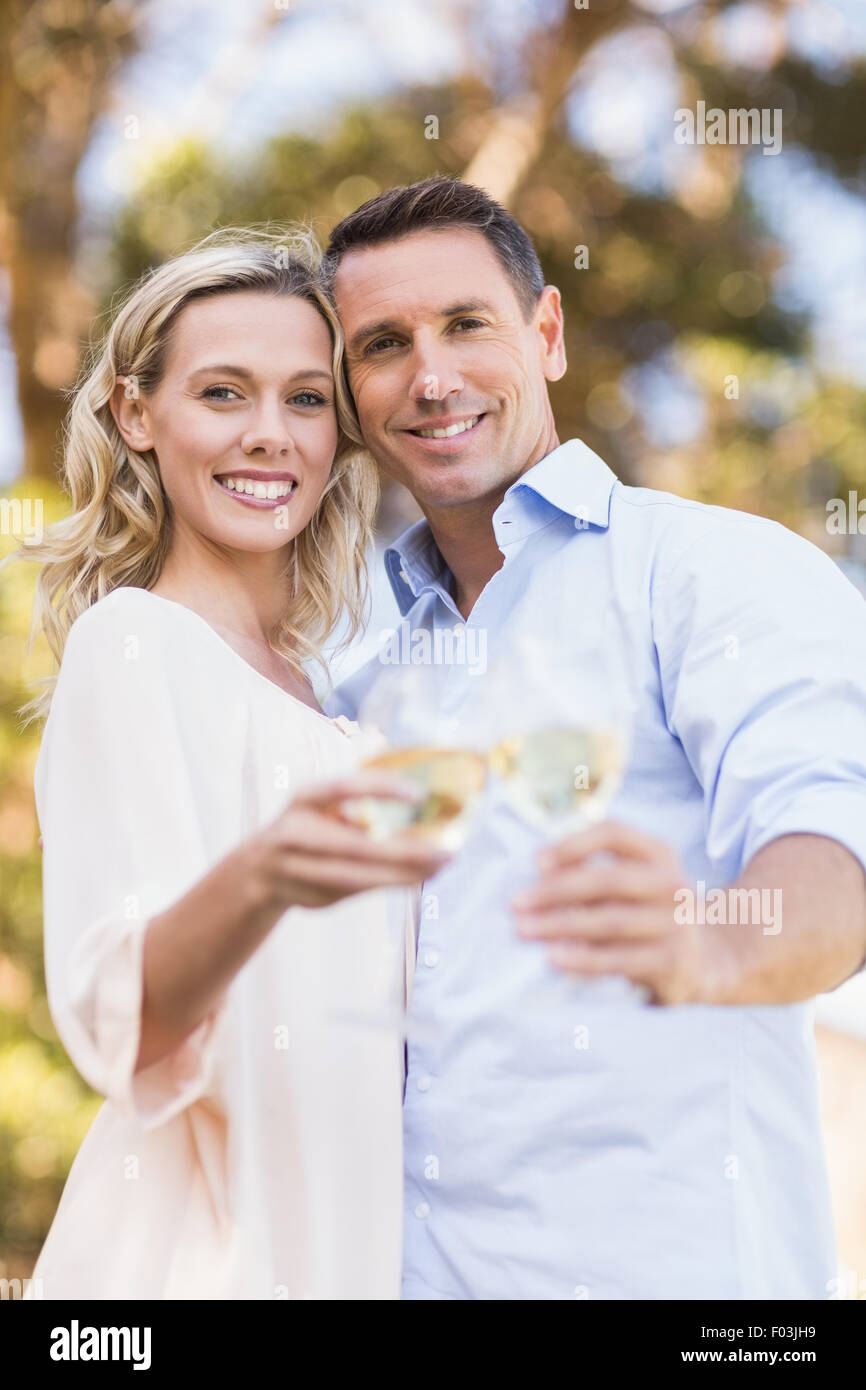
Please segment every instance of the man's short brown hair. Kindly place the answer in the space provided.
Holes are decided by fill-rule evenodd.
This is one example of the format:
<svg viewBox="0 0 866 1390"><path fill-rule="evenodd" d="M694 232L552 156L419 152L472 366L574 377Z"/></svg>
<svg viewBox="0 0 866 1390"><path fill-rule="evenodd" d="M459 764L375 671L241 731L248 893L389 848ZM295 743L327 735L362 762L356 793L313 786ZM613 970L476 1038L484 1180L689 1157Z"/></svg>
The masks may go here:
<svg viewBox="0 0 866 1390"><path fill-rule="evenodd" d="M350 251L395 241L415 232L454 228L476 230L484 236L512 283L525 318L531 318L545 283L539 260L529 236L511 215L482 189L451 176L437 175L412 184L392 187L363 204L338 223L332 233L321 268L321 275L326 289L332 298L334 281L340 261Z"/></svg>

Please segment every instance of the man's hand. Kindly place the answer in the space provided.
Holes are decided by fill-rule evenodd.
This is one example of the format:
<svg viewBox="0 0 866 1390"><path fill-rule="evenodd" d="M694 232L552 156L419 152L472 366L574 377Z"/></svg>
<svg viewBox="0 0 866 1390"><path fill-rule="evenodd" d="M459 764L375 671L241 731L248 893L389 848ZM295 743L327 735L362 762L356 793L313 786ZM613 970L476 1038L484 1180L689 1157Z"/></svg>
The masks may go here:
<svg viewBox="0 0 866 1390"><path fill-rule="evenodd" d="M726 998L734 965L722 929L675 922L675 894L689 882L675 852L667 844L620 824L606 821L543 852L539 859L541 878L536 888L513 899L521 936L551 943L550 961L561 970L580 976L623 975L648 989L653 1003L717 1002Z"/></svg>

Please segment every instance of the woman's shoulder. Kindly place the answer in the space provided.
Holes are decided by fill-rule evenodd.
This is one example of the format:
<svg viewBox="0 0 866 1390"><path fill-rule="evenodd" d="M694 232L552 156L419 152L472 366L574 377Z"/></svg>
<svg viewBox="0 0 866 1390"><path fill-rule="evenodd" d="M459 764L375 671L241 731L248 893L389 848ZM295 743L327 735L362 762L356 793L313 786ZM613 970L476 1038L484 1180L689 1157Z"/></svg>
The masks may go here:
<svg viewBox="0 0 866 1390"><path fill-rule="evenodd" d="M243 687L232 665L219 664L219 646L209 641L206 625L190 610L139 588L122 586L108 592L83 610L69 626L48 714L48 725L69 720L78 727L110 729L118 724L138 728L145 743L159 728L166 737L181 734L194 744L216 718L233 731L245 728Z"/></svg>
<svg viewBox="0 0 866 1390"><path fill-rule="evenodd" d="M78 615L70 626L69 634L112 625L119 616L133 612L152 614L156 620L157 615L167 622L173 617L182 617L185 611L181 605L169 604L158 596L139 586L118 586L96 600Z"/></svg>
<svg viewBox="0 0 866 1390"><path fill-rule="evenodd" d="M202 621L198 615L182 604L169 601L143 588L135 586L119 586L96 600L77 616L68 629L65 651L87 645L90 649L103 647L106 640L114 636L134 647L136 637L158 639L160 646L170 643L173 634L177 634L184 647L195 640L195 633L201 633Z"/></svg>
<svg viewBox="0 0 866 1390"><path fill-rule="evenodd" d="M238 683L233 665L221 661L220 644L213 639L205 622L192 610L138 587L121 586L100 597L74 619L67 633L58 674L58 688L102 684L132 687L131 696L139 700L165 686L173 687L173 701L199 698L202 692L219 688L224 702L233 696Z"/></svg>

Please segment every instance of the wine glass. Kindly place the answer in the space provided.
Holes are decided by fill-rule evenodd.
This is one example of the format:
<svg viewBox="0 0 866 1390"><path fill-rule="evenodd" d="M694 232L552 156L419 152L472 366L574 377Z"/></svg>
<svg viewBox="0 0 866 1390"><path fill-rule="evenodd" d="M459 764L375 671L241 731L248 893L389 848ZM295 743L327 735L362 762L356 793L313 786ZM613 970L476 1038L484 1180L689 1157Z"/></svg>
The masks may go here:
<svg viewBox="0 0 866 1390"><path fill-rule="evenodd" d="M415 835L454 854L462 847L478 812L489 775L487 748L479 744L465 723L457 725L444 714L442 700L443 666L434 662L380 663L358 707L356 746L362 768L389 772L414 785L419 794L416 799L364 796L342 799L340 811L365 827L370 838L384 840L395 834ZM333 1016L350 1024L394 1030L405 1039L409 1035L405 1008L381 1011L342 1010ZM418 1023L412 1025L412 1039L420 1040ZM399 907L401 894L392 894L392 907Z"/></svg>
<svg viewBox="0 0 866 1390"><path fill-rule="evenodd" d="M517 635L509 648L508 663L494 672L489 704L497 734L488 758L498 797L522 822L537 832L539 845L553 844L604 819L624 780L631 744L637 700L631 642L625 615L611 601L595 622L584 619L580 640L580 675L575 682L573 655L561 660L554 644L546 643L529 630ZM570 998L591 989L595 995L626 993L645 1001L649 991L618 976L579 982L549 968L553 975L532 996L538 1006L562 1002L565 981ZM532 887L536 876L530 873L523 886Z"/></svg>
<svg viewBox="0 0 866 1390"><path fill-rule="evenodd" d="M442 715L440 667L430 664L381 666L362 700L358 714L362 767L393 773L416 786L419 794L415 801L374 797L354 798L343 803L343 812L366 826L371 837L381 839L397 833L416 835L454 853L463 845L479 805L489 772L486 749L479 746L465 725L452 726Z"/></svg>

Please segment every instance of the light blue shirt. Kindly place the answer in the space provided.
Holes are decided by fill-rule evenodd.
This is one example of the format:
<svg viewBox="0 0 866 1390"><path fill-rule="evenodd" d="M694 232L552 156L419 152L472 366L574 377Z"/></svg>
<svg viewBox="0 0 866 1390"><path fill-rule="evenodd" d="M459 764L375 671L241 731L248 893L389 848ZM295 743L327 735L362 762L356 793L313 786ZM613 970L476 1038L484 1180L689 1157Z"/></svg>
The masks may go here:
<svg viewBox="0 0 866 1390"><path fill-rule="evenodd" d="M405 1299L651 1299L828 1298L834 1289L835 1254L818 1108L811 1003L759 1007L649 1006L616 980L581 984L551 971L545 946L518 938L509 899L533 879L539 836L502 803L481 814L462 852L424 886L410 1027L405 1105ZM772 521L620 483L601 459L573 439L536 464L508 489L492 520L504 566L488 581L467 622L486 631L490 659L507 658L525 633L543 641L561 678L592 679L581 659L582 635L614 594L626 618L640 694L631 761L610 815L672 844L692 886L730 884L760 848L783 834L811 832L837 839L866 866L866 603L821 550ZM409 529L385 555L390 582L413 635L462 625L442 558L424 520ZM465 660L439 668L439 718L444 726L484 727L489 686ZM379 665L375 658L341 687L331 708L353 717ZM513 670L514 700L521 700L521 670ZM765 935L768 954L783 936Z"/></svg>

